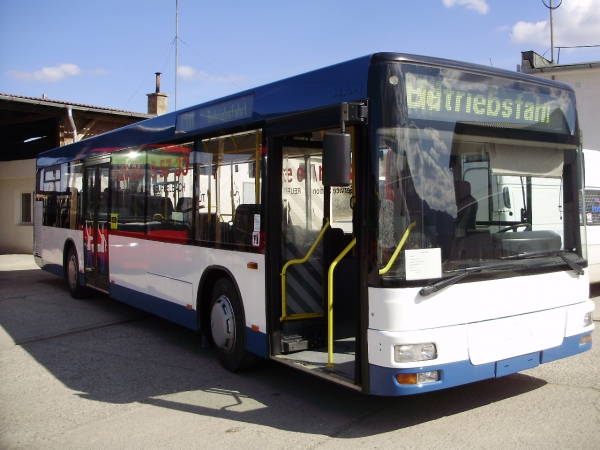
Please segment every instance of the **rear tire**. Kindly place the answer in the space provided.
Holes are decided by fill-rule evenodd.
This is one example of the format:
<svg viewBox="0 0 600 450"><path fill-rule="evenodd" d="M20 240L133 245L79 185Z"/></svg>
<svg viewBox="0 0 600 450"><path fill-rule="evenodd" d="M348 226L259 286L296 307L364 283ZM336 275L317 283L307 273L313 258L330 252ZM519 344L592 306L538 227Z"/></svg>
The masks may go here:
<svg viewBox="0 0 600 450"><path fill-rule="evenodd" d="M223 367L232 372L242 371L256 365L261 360L258 356L246 350L246 333L245 320L240 299L232 282L227 278L221 278L215 284L211 297L210 317L211 323L211 335L219 360Z"/></svg>
<svg viewBox="0 0 600 450"><path fill-rule="evenodd" d="M73 245L69 250L66 263L66 271L68 289L72 297L76 299L83 299L90 296L90 289L84 286L79 283L79 266L76 249Z"/></svg>

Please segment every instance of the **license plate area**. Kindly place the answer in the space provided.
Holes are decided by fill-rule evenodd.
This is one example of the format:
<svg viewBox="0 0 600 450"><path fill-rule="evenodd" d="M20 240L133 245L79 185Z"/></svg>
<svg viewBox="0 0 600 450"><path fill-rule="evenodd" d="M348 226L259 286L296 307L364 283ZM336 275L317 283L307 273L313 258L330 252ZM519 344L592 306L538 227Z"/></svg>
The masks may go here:
<svg viewBox="0 0 600 450"><path fill-rule="evenodd" d="M470 361L475 365L505 360L529 354L560 345L563 341L566 319L566 311L562 309L555 309L544 311L505 318L468 324L467 329Z"/></svg>
<svg viewBox="0 0 600 450"><path fill-rule="evenodd" d="M496 377L500 377L536 367L540 365L540 352L520 356L497 362L496 365Z"/></svg>

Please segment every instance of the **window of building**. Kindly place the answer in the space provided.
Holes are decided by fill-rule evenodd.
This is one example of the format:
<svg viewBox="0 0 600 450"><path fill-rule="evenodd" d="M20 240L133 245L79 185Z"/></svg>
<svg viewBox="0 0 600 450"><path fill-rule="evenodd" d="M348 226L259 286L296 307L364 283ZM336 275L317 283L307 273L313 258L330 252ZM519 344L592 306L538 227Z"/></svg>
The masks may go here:
<svg viewBox="0 0 600 450"><path fill-rule="evenodd" d="M33 210L32 212L33 204L32 199L34 195L30 192L25 192L20 194L20 224L32 224Z"/></svg>

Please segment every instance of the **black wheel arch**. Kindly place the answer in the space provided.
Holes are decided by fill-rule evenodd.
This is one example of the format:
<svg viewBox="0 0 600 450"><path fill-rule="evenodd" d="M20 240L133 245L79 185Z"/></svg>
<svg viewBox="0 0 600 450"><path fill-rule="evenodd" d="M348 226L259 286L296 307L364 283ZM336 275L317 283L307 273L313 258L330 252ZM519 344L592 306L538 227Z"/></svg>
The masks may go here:
<svg viewBox="0 0 600 450"><path fill-rule="evenodd" d="M245 310L243 298L237 282L234 276L229 269L219 265L211 265L206 268L203 273L200 280L197 296L197 321L198 329L204 332L210 330L210 310L211 296L216 283L220 278L229 278L235 289L240 300L240 304L242 311L244 322L245 320Z"/></svg>
<svg viewBox="0 0 600 450"><path fill-rule="evenodd" d="M62 263L63 269L63 278L67 278L67 261L70 249L75 247L75 251L78 258L79 258L79 256L76 245L72 238L68 238L65 242L63 248L63 265Z"/></svg>

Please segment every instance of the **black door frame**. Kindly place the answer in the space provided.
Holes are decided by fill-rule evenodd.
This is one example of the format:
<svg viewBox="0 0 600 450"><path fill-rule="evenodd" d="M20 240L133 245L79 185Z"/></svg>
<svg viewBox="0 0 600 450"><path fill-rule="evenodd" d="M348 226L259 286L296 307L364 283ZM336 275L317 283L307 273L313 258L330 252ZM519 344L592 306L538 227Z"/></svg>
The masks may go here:
<svg viewBox="0 0 600 450"><path fill-rule="evenodd" d="M110 159L106 157L89 159L85 162L83 174L83 218L82 222L84 227L84 273L86 286L108 293L110 288L108 246L110 219L109 221L110 203ZM106 207L106 221L100 221L99 214L103 192L100 192L100 169L107 169L108 173L108 198L102 199L107 203L102 207ZM104 257L104 261L100 260L98 249L99 242L96 238L105 228L106 244L107 248ZM85 235L88 229L90 225L93 235L92 247L93 252L88 255L88 246L85 240ZM89 192L89 173L94 177L93 192ZM89 217L89 207L92 211L91 217ZM103 264L105 271L100 271ZM91 261L91 270L89 263Z"/></svg>
<svg viewBox="0 0 600 450"><path fill-rule="evenodd" d="M336 105L307 114L297 115L265 124L263 138L267 148L266 186L269 186L265 199L265 211L269 211L266 222L266 306L269 352L271 356L280 354L282 333L280 318L281 300L281 285L280 272L282 265L281 245L282 239L281 219L282 215L282 204L281 199L283 163L282 150L284 143L284 136L322 129L340 127L340 106ZM363 392L368 392L369 379L367 331L368 327L368 247L367 224L366 215L368 211L367 199L369 196L366 188L369 184L371 168L371 160L366 151L368 147L368 137L367 126L363 124L353 124L355 132L354 137L356 154L354 160L355 164L354 175L357 188L353 222L355 235L357 239L356 251L358 260L357 273L360 301L358 307L357 332L356 337L355 384L362 386Z"/></svg>

